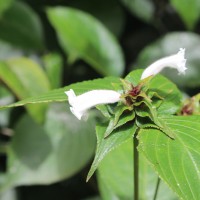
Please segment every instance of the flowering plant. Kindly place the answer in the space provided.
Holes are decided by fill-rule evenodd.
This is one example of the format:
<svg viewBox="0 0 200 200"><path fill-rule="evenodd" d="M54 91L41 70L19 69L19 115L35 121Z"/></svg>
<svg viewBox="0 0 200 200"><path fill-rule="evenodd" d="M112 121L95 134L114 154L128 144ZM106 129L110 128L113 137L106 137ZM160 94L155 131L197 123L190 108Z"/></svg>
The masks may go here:
<svg viewBox="0 0 200 200"><path fill-rule="evenodd" d="M169 82L169 87L165 88L159 86L155 87L154 83L158 84L154 76L166 67L171 67L177 69L180 74L184 74L186 69L186 60L184 57L185 49L181 49L177 54L159 60L152 64L143 71L137 71L138 76L136 79L135 72L130 73L125 79L121 79L121 84L119 84L118 92L114 90L93 90L82 94L77 97L72 89L64 93L68 96L69 103L72 107L70 108L73 114L80 120L83 114L90 108L96 106L108 120L107 127L104 131L100 141L97 141L100 146L97 146L96 155L88 176L87 180L90 178L105 155L111 150L131 137L134 138L136 144L141 130L151 129L155 129L163 133L171 139L175 141L175 134L173 130L168 127L161 115L164 113L168 115L176 115L181 104L179 91L174 85L167 80L162 80L163 76L160 82L166 83ZM128 134L125 138L123 133L119 134L120 130L131 125L132 126L129 130ZM167 98L174 98L170 107L166 104ZM104 146L109 140L112 141L112 145L108 146ZM136 167L138 161L136 157L134 161ZM135 194L135 199L138 199L138 191ZM114 106L107 105L108 104L118 103ZM138 180L135 180L135 185L138 185ZM117 140L112 139L118 135ZM139 171L135 169L136 172ZM141 77L139 80L138 77Z"/></svg>
<svg viewBox="0 0 200 200"><path fill-rule="evenodd" d="M46 200L53 198L52 192L59 192L55 199L74 199L131 200L173 200L196 200L200 199L200 130L200 96L199 92L200 82L200 37L199 33L200 27L198 22L200 15L196 0L190 1L177 0L165 1L132 0L106 1L97 0L53 1L43 1L31 0L25 1L9 0L0 2L1 25L0 34L0 171L0 199L5 200L9 197L20 200L33 198ZM43 193L44 187L48 192Z"/></svg>
<svg viewBox="0 0 200 200"><path fill-rule="evenodd" d="M180 75L185 73L186 67L185 50L181 49L177 54L158 60L144 70L135 70L130 73L123 79L115 77L111 77L82 82L70 85L61 89L50 91L49 93L36 97L29 98L1 108L25 105L29 103L38 103L47 102L51 99L58 101L65 100L67 96L57 94L65 93L68 97L71 112L75 115L78 124L79 120L90 118L88 112L92 107L96 107L102 114L99 118L96 128L97 142L95 157L87 177L87 181L89 180L97 168L102 165L107 156L111 155L120 146L122 146L133 139L134 180L132 184L134 185L134 200L139 199L139 177L140 169L141 155L145 157L152 166L158 175L157 185L154 196L156 198L158 187L161 179L167 183L180 198L186 199L183 189L187 190L188 198L190 194L196 197L200 194L191 194L189 184L194 180L189 178L189 171L195 176L199 176L199 167L195 164L198 158L198 151L199 147L198 142L200 138L199 129L200 131L199 119L200 109L199 94L189 99L183 100L181 93L174 83L163 76L158 74L162 69L168 67L177 69ZM179 167L184 167L185 174L179 173ZM188 186L187 188L184 181L188 181ZM91 87L91 91L87 89ZM200 184L198 180L196 183Z"/></svg>

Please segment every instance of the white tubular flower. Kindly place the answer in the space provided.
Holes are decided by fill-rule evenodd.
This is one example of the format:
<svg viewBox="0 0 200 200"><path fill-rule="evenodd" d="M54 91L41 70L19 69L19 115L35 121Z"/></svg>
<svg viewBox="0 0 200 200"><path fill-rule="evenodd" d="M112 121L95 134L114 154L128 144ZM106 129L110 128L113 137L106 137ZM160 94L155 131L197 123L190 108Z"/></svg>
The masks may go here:
<svg viewBox="0 0 200 200"><path fill-rule="evenodd" d="M87 110L95 106L101 104L117 103L120 99L121 94L113 90L92 90L88 92L82 94L78 96L77 97L72 89L69 89L71 90L65 92L65 93L68 97L69 104L71 105L70 109L73 114L74 114L80 121L82 117L86 112Z"/></svg>
<svg viewBox="0 0 200 200"><path fill-rule="evenodd" d="M185 49L181 48L177 54L166 57L158 60L146 68L143 73L141 77L141 79L147 78L148 77L152 75L156 75L158 73L163 69L166 67L169 67L174 68L178 70L179 74L185 74L185 70L187 69L185 66L186 62L186 59L184 57L185 53Z"/></svg>

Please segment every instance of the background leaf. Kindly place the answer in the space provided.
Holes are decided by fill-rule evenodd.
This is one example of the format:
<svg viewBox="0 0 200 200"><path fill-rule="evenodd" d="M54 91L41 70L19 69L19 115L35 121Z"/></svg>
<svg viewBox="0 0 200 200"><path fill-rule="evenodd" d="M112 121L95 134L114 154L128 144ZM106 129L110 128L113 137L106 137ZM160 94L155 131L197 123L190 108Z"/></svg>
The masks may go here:
<svg viewBox="0 0 200 200"><path fill-rule="evenodd" d="M65 51L69 56L69 60L72 61L76 60L77 58L81 58L87 62L93 67L100 73L104 75L113 75L118 76L122 75L124 68L124 62L122 52L120 47L116 40L113 36L98 20L94 18L90 15L79 10L63 7L57 7L55 8L49 8L47 11L48 17L51 23L57 32L59 39L61 45Z"/></svg>
<svg viewBox="0 0 200 200"><path fill-rule="evenodd" d="M189 0L191 1L185 0L170 0L170 1L172 5L176 10L177 11L184 22L188 29L193 29L197 22L200 16L199 10L200 8L200 1L198 0Z"/></svg>
<svg viewBox="0 0 200 200"><path fill-rule="evenodd" d="M129 0L121 0L124 5L135 15L139 18L147 22L151 22L152 19L154 14L154 8L155 10L154 6L153 2L152 2L148 0L133 0L135 1Z"/></svg>
<svg viewBox="0 0 200 200"><path fill-rule="evenodd" d="M188 68L185 75L183 76L178 76L176 71L172 69L168 69L164 70L164 74L180 87L186 87L184 88L192 87L196 87L200 86L200 81L199 77L200 71L200 64L199 66L200 60L199 53L200 39L199 35L195 34L196 33L182 32L173 32L175 33L170 33L165 35L165 36L146 47L141 51L138 57L136 64L133 65L133 67L137 66L135 67L141 68L141 67L145 68L158 59L178 52L179 48L185 48L186 50L186 57L187 61L186 65Z"/></svg>
<svg viewBox="0 0 200 200"><path fill-rule="evenodd" d="M199 154L200 148L200 126L199 122L200 118L199 116L189 116L185 117L181 116L173 116L163 118L166 124L175 134L175 139L173 140L166 136L161 132L155 129L141 130L139 134L139 151L145 155L145 156L159 175L171 188L181 198L185 200L195 199L199 199L200 197L199 189L200 185L200 164L199 162L200 158Z"/></svg>
<svg viewBox="0 0 200 200"><path fill-rule="evenodd" d="M96 142L94 131L94 118L92 117L86 122L79 121L78 123L74 124L74 120L78 120L66 108L65 104L60 103L58 104L52 104L49 109L44 127L35 123L28 115L24 115L16 126L15 129L15 133L8 154L8 171L6 175L6 180L4 181L4 185L1 185L1 190L4 190L9 187L15 185L45 184L49 184L59 180L62 180L70 177L79 171L89 160L93 154Z"/></svg>
<svg viewBox="0 0 200 200"><path fill-rule="evenodd" d="M84 0L84 2L82 1L74 1L70 2L70 6L77 8L91 14L92 15L101 21L111 32L117 36L120 36L124 27L125 17L122 7L121 7L119 2L114 0L105 1L97 0Z"/></svg>
<svg viewBox="0 0 200 200"><path fill-rule="evenodd" d="M5 12L2 18L0 18L0 38L18 47L20 47L26 49L39 49L43 48L43 34L41 24L39 19L37 15L29 6L24 3L20 1L14 1L12 5L12 7Z"/></svg>
<svg viewBox="0 0 200 200"><path fill-rule="evenodd" d="M63 68L63 61L60 55L55 53L50 53L52 54L48 54L43 57L43 63L49 80L51 84L51 87L52 89L61 87L62 76Z"/></svg>
<svg viewBox="0 0 200 200"><path fill-rule="evenodd" d="M17 97L19 99L23 99L32 96L38 95L43 93L49 90L50 86L47 78L42 69L36 63L29 59L25 58L18 58L14 59L11 59L7 61L3 62L0 63L0 78L10 89ZM44 118L45 111L46 109L46 105L37 105L35 106L31 105L27 105L27 108L31 115L37 120L41 122Z"/></svg>

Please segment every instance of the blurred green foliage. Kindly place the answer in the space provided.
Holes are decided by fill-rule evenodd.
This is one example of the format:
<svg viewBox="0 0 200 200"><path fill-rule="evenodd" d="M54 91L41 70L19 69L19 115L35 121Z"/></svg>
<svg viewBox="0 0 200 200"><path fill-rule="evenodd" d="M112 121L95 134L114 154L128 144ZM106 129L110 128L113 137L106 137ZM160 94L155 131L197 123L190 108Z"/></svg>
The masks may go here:
<svg viewBox="0 0 200 200"><path fill-rule="evenodd" d="M69 112L68 105L61 103L49 103L53 101L64 101L68 99L63 92L69 88L60 88L75 82L108 76L118 76L122 77L133 69L146 67L159 58L175 53L181 48L186 48L186 54L188 71L184 77L177 76L173 71L165 71L164 74L182 88L186 95L193 95L199 92L200 82L200 38L199 34L200 28L199 18L200 0L120 0L116 1L88 0L42 0L0 0L0 107L30 97L29 101L20 104L26 104L24 108L12 108L0 111L0 196L1 200L64 199L126 199L132 199L132 149L131 141L124 136L125 143L114 149L102 162L96 177L92 178L86 186L85 181L96 144L94 127L97 122L102 121L102 117L99 113L92 111L88 122L80 122ZM141 194L143 200L152 198L156 182L156 176L145 159L141 156ZM100 80L85 82L81 89L77 83L73 86L79 94L92 88L99 88L103 86L111 90L114 86L109 83L119 80L114 78L105 78L103 85ZM162 200L169 199L174 200L178 197L162 182L157 199ZM50 188L51 192L38 193L31 190L37 185L55 184L50 186L38 186L35 191L44 191L45 187ZM28 104L33 102L30 98L41 95L38 99L39 104ZM48 104L40 104L42 102L46 102L50 95L52 99ZM62 187L65 192L60 192ZM52 92L52 89L58 89Z"/></svg>

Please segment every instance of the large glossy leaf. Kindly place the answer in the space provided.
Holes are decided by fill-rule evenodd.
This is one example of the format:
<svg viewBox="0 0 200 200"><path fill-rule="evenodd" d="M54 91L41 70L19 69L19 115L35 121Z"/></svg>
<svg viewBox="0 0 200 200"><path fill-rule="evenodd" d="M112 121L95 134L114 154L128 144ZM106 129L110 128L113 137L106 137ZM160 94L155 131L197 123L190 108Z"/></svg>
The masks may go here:
<svg viewBox="0 0 200 200"><path fill-rule="evenodd" d="M200 1L198 0L189 0L191 1L185 0L170 0L170 1L172 5L176 10L179 14L182 19L187 27L189 28L187 29L193 29L197 22L200 16L199 10L200 8Z"/></svg>
<svg viewBox="0 0 200 200"><path fill-rule="evenodd" d="M97 147L94 160L88 174L87 181L91 177L97 168L100 163L108 153L114 149L118 146L122 144L128 140L128 139L132 138L137 128L137 127L132 124L133 125L128 125L125 127L121 127L115 130L109 137L105 138L104 137L107 126L107 124L103 124L101 125L97 125L96 127L97 143Z"/></svg>
<svg viewBox="0 0 200 200"><path fill-rule="evenodd" d="M23 116L15 128L15 134L12 140L11 146L8 150L8 171L4 183L1 187L1 191L13 185L48 184L70 177L79 171L89 160L94 152L96 141L94 131L94 120L91 116L87 122L79 121L74 117L69 110L67 110L65 104L60 103L58 104L52 104L47 114L46 121L44 127L37 124L27 115ZM79 123L75 123L76 119Z"/></svg>
<svg viewBox="0 0 200 200"><path fill-rule="evenodd" d="M43 93L48 91L50 87L49 84L48 80L46 76L40 67L36 63L31 60L24 58L19 58L15 59L11 59L7 61L3 62L0 62L0 78L10 89L16 95L18 99L23 99L31 96L35 96ZM27 105L27 108L30 113L36 120L41 121L43 120L45 112L46 106L47 105L39 105L35 106L31 105Z"/></svg>
<svg viewBox="0 0 200 200"><path fill-rule="evenodd" d="M121 0L128 9L135 15L141 19L147 22L151 22L152 19L154 14L154 8L155 10L153 2L148 0Z"/></svg>
<svg viewBox="0 0 200 200"><path fill-rule="evenodd" d="M171 188L181 199L187 200L196 199L196 200L200 199L200 195L199 191L200 185L200 122L199 124L200 118L199 116L189 116L185 117L181 116L172 116L168 118L163 118L167 126L172 129L175 135L175 139L173 140L167 137L159 131L154 129L141 130L139 134L139 151L145 155L149 162L157 172L159 175Z"/></svg>
<svg viewBox="0 0 200 200"><path fill-rule="evenodd" d="M100 188L101 195L104 200L116 199L117 200L129 200L133 199L133 189L134 191L133 182L133 142L131 138L128 141L116 148L106 156L99 166L98 171L98 181ZM139 155L140 160L139 161L139 179L140 183L139 187L140 191L140 199L144 200L148 200L153 199L154 194L156 186L157 179L157 175L155 173L147 163L145 158L141 155ZM157 200L173 200L177 199L173 193L162 181L158 191Z"/></svg>
<svg viewBox="0 0 200 200"><path fill-rule="evenodd" d="M15 1L9 9L5 12L3 16L0 20L0 37L1 39L9 42L14 45L27 49L41 49L43 46L43 36L41 24L39 19L35 12L27 5L24 3L20 1Z"/></svg>
<svg viewBox="0 0 200 200"><path fill-rule="evenodd" d="M181 94L180 92L174 83L170 81L166 78L165 77L160 75L156 75L150 82L149 86L149 90L156 92L159 95L164 99L158 109L158 114L174 114L180 108L181 102ZM125 79L129 81L134 85L136 86L139 82L141 77L142 71L143 70L135 70L127 75Z"/></svg>
<svg viewBox="0 0 200 200"><path fill-rule="evenodd" d="M177 71L174 70L176 69L168 69L164 70L164 74L177 84L182 87L197 87L200 85L200 81L199 77L200 73L200 64L199 66L200 60L199 54L200 48L200 39L199 35L193 33L185 32L177 32L173 33L170 33L153 43L143 49L139 55L136 63L133 67L141 68L141 67L145 68L158 59L178 52L179 48L185 48L186 50L186 57L187 61L186 65L188 68L185 75L179 76L178 75Z"/></svg>
<svg viewBox="0 0 200 200"><path fill-rule="evenodd" d="M80 58L86 61L99 72L104 75L113 75L118 76L122 75L124 68L124 62L123 58L122 51L118 43L114 37L98 20L94 18L90 15L79 10L70 8L62 7L57 7L55 8L49 8L47 11L48 17L51 23L55 29L58 35L59 39L61 45L65 51L69 56L69 60L73 61L78 58Z"/></svg>
<svg viewBox="0 0 200 200"><path fill-rule="evenodd" d="M13 104L5 106L1 106L0 109L8 108L9 107L22 106L28 104L42 103L57 102L67 101L67 97L65 93L64 92L70 89L72 89L74 90L76 95L78 95L87 91L95 89L114 89L114 86L112 85L119 84L120 84L120 82L119 78L111 77L107 77L107 78L91 80L78 83L72 84L63 88L53 90L41 95L39 95L36 97L31 97Z"/></svg>

